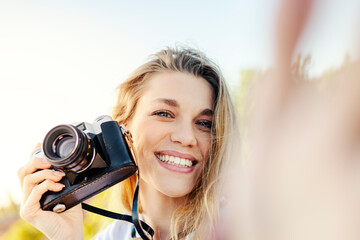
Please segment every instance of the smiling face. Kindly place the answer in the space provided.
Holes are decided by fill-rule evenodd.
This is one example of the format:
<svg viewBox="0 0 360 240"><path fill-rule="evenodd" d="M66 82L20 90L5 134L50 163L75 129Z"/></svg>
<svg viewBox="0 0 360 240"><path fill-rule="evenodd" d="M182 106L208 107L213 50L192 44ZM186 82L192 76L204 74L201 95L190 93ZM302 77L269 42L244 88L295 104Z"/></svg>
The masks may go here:
<svg viewBox="0 0 360 240"><path fill-rule="evenodd" d="M146 185L169 197L182 197L191 192L200 176L201 172L208 157L211 138L211 128L213 117L213 97L211 85L203 78L180 72L161 72L153 75L147 80L146 87L136 107L135 113L125 126L131 131L134 141L137 157L137 162L140 173L141 183Z"/></svg>

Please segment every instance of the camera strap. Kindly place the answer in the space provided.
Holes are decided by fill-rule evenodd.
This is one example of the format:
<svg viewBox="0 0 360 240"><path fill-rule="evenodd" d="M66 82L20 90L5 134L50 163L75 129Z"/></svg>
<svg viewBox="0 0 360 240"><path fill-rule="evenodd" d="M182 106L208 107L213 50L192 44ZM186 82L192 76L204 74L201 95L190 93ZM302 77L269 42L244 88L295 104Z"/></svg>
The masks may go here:
<svg viewBox="0 0 360 240"><path fill-rule="evenodd" d="M81 203L83 209L96 214L114 219L126 221L131 223L134 224L136 230L141 237L141 238L145 240L149 240L153 238L154 232L154 230L147 224L139 219L138 212L138 204L139 182L139 173L138 175L137 182L133 198L132 212L132 216L127 215L123 214L117 213L103 209L101 209L85 203ZM150 234L150 239L149 237Z"/></svg>

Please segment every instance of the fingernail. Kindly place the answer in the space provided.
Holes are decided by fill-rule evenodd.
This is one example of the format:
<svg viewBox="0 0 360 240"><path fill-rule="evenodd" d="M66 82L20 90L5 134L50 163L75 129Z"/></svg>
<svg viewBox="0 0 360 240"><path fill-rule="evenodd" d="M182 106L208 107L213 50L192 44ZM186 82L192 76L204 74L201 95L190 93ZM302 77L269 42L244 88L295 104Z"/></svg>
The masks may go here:
<svg viewBox="0 0 360 240"><path fill-rule="evenodd" d="M66 186L65 185L61 183L56 183L56 187L62 188Z"/></svg>
<svg viewBox="0 0 360 240"><path fill-rule="evenodd" d="M65 173L60 171L53 171L53 174L56 176L65 176Z"/></svg>

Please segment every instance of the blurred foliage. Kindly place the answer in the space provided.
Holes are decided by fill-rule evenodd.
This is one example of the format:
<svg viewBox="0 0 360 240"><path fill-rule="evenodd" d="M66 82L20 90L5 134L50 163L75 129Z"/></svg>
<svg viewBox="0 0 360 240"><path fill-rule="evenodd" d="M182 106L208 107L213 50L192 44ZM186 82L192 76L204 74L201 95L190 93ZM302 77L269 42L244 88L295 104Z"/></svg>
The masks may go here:
<svg viewBox="0 0 360 240"><path fill-rule="evenodd" d="M39 231L30 224L23 220L19 219L13 223L10 228L1 238L1 240L11 240L22 239L41 240L46 239L40 231Z"/></svg>
<svg viewBox="0 0 360 240"><path fill-rule="evenodd" d="M309 75L309 70L311 66L311 56L312 55L308 54L303 57L302 54L298 53L292 66L291 67L291 71L296 81L305 81L310 80Z"/></svg>
<svg viewBox="0 0 360 240"><path fill-rule="evenodd" d="M250 104L250 100L249 96L251 92L253 85L257 82L258 76L259 78L262 73L261 71L252 69L241 70L240 74L238 86L237 86L233 89L236 89L231 93L234 97L235 102L235 106L238 112L240 119L243 119L245 116ZM245 126L242 125L243 121L240 121L241 130L245 130Z"/></svg>

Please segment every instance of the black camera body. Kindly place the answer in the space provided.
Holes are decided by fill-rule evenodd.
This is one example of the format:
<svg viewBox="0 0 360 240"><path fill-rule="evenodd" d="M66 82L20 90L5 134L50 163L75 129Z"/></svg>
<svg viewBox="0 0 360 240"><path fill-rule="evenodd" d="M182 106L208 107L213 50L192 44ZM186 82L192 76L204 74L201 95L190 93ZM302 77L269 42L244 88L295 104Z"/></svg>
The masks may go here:
<svg viewBox="0 0 360 240"><path fill-rule="evenodd" d="M42 150L45 157L52 165L53 168L62 171L66 174L60 182L66 186L59 192L47 191L40 200L41 208L45 210L60 212L67 210L87 199L118 183L134 174L137 170L134 158L131 135L123 126L119 126L117 122L112 120L109 116L101 116L95 120L93 124L83 122L78 124L66 125L59 125L50 130L45 137L42 146Z"/></svg>

